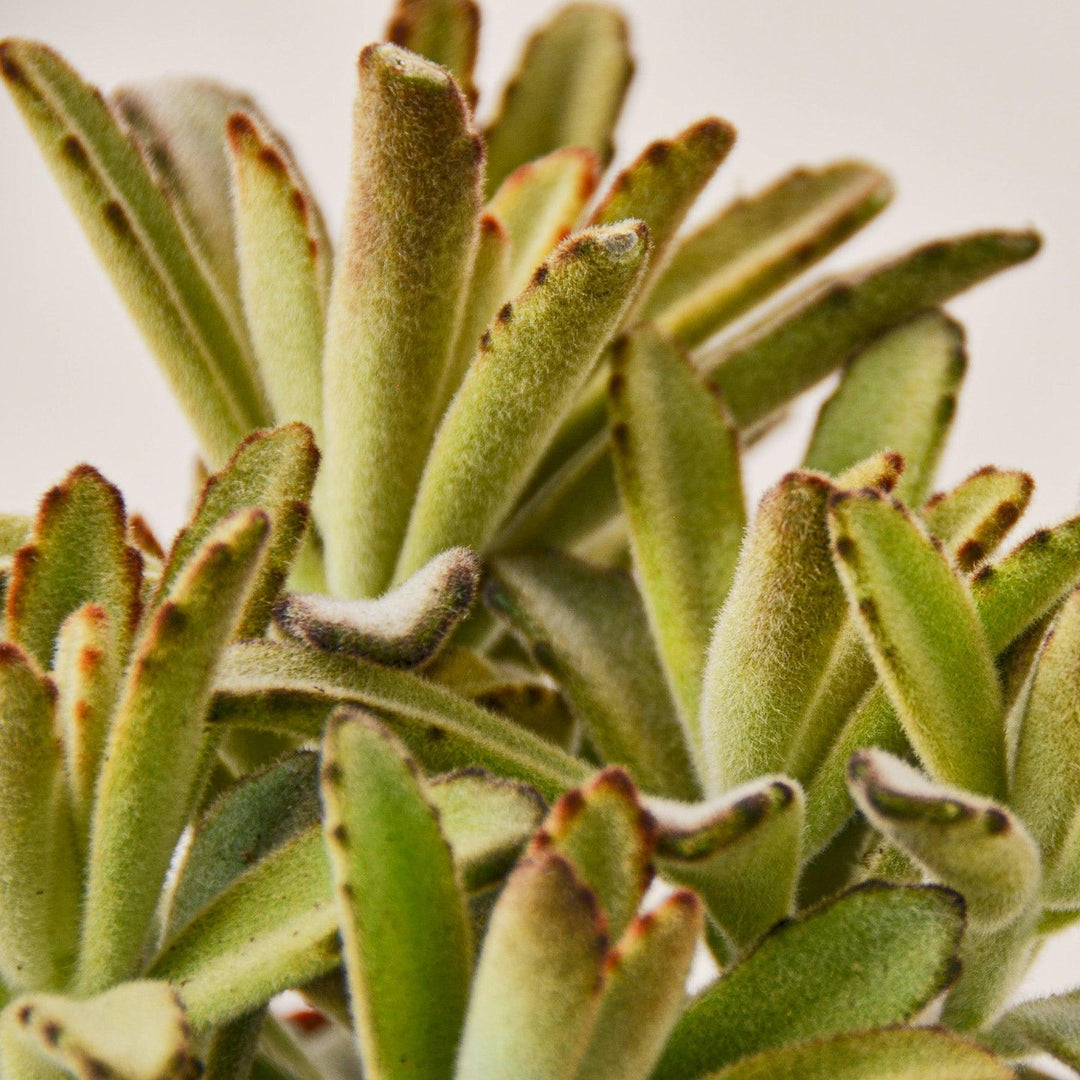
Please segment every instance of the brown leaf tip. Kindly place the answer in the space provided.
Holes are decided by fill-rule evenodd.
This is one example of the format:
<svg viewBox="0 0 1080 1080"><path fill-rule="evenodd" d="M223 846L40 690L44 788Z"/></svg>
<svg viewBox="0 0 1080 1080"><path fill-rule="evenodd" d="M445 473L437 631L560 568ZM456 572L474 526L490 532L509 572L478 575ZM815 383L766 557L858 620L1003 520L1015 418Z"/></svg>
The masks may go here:
<svg viewBox="0 0 1080 1080"><path fill-rule="evenodd" d="M6 40L0 43L0 71L5 79L13 83L22 83L26 82L25 74L14 58L13 54L15 46L13 41Z"/></svg>
<svg viewBox="0 0 1080 1080"><path fill-rule="evenodd" d="M540 264L534 272L531 279L532 286L537 287L541 286L546 280L550 272L547 262Z"/></svg>
<svg viewBox="0 0 1080 1080"><path fill-rule="evenodd" d="M985 819L988 833L992 835L999 835L1010 830L1010 823L1007 815L1001 810L994 807L989 807L985 813Z"/></svg>
<svg viewBox="0 0 1080 1080"><path fill-rule="evenodd" d="M231 144L235 147L244 140L253 140L260 141L257 129L252 119L246 114L242 112L235 112L230 115L226 122L226 134Z"/></svg>
<svg viewBox="0 0 1080 1080"><path fill-rule="evenodd" d="M510 322L513 316L513 303L508 300L499 310L496 317L496 321L501 324L505 324Z"/></svg>

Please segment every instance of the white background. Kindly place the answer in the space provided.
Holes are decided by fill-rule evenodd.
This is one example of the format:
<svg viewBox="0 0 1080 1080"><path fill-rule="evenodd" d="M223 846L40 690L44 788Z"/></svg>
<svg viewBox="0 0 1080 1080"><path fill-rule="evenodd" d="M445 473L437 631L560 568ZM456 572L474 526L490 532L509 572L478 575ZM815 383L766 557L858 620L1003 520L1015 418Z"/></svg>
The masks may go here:
<svg viewBox="0 0 1080 1080"><path fill-rule="evenodd" d="M950 484L985 462L1029 470L1038 481L1031 522L1047 523L1072 513L1080 493L1080 451L1077 287L1080 282L1080 138L1078 134L1080 6L1069 0L833 0L807 3L797 0L629 0L638 73L619 140L620 158L710 112L735 122L740 142L706 197L711 205L763 185L792 165L860 155L889 169L899 187L895 206L828 265L854 265L922 240L983 226L1038 226L1048 242L1038 261L992 282L950 308L968 325L972 366L940 480ZM182 521L195 443L8 101L0 103L0 508L29 512L37 495L79 460L89 460L113 479L165 535ZM360 45L379 36L386 12L382 5L284 0L0 0L0 33L37 36L55 45L89 76L106 87L167 72L210 74L252 90L292 142L335 226L346 180L353 61ZM488 106L525 33L554 4L494 2L487 8L479 77ZM748 468L753 495L799 458L813 411L811 402ZM1037 984L1049 990L1080 981L1079 935L1054 944L1038 964Z"/></svg>

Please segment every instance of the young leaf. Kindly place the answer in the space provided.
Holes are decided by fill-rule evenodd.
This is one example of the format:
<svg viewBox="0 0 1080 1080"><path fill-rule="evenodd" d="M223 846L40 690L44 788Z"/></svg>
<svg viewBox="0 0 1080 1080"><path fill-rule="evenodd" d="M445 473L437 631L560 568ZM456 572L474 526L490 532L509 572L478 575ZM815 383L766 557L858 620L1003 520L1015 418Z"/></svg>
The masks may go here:
<svg viewBox="0 0 1080 1080"><path fill-rule="evenodd" d="M926 497L954 415L957 392L967 364L962 327L940 312L928 312L916 317L868 345L849 362L839 387L821 408L803 466L836 475L885 448L901 453L906 466L896 489L897 496L910 505L918 507Z"/></svg>
<svg viewBox="0 0 1080 1080"><path fill-rule="evenodd" d="M701 903L693 893L679 890L650 912L635 919L605 959L605 984L598 1014L585 1053L576 1073L576 1080L608 1080L616 1061L620 1080L647 1080L684 1002L686 981L703 923Z"/></svg>
<svg viewBox="0 0 1080 1080"><path fill-rule="evenodd" d="M600 570L566 556L551 553L496 560L485 593L485 603L507 620L530 649L537 663L555 679L568 703L606 762L625 766L647 792L694 800L699 790L686 742L655 651L637 590L626 574Z"/></svg>
<svg viewBox="0 0 1080 1080"><path fill-rule="evenodd" d="M77 983L82 993L94 993L138 971L161 888L174 848L186 823L203 756L204 724L219 659L240 623L250 585L271 528L264 512L253 510L233 516L211 533L179 576L138 642L114 719L97 788L91 829L89 871Z"/></svg>
<svg viewBox="0 0 1080 1080"><path fill-rule="evenodd" d="M436 810L427 799L419 770L391 734L359 710L343 708L332 717L322 744L322 787L325 835L339 909L343 956L350 990L351 1010L366 1075L375 1080L449 1080L469 994L472 945L465 900Z"/></svg>
<svg viewBox="0 0 1080 1080"><path fill-rule="evenodd" d="M448 363L474 249L484 152L464 98L447 71L392 44L364 48L359 61L359 88L354 111L353 168L329 310L324 361L325 460L320 482L319 517L325 536L331 593L348 598L375 596L389 584L435 424L441 381Z"/></svg>
<svg viewBox="0 0 1080 1080"><path fill-rule="evenodd" d="M662 877L695 890L701 897L712 920L736 954L743 951L767 931L791 914L799 875L803 820L803 795L798 785L786 779L765 777L752 781L717 799L688 809L652 805L658 819L657 860Z"/></svg>
<svg viewBox="0 0 1080 1080"><path fill-rule="evenodd" d="M503 307L439 428L419 489L397 571L397 580L403 580L437 553L460 544L482 552L522 492L554 426L565 413L641 283L648 256L648 229L638 221L598 228L568 238L534 276L531 284L514 303Z"/></svg>
<svg viewBox="0 0 1080 1080"><path fill-rule="evenodd" d="M848 357L880 335L926 307L939 304L993 274L1032 257L1041 245L1035 233L986 232L925 245L898 259L840 279L823 282L733 341L725 343L701 358L701 366L718 385L738 427L742 430L767 420L781 406L831 372Z"/></svg>
<svg viewBox="0 0 1080 1080"><path fill-rule="evenodd" d="M524 1080L571 1077L582 1058L600 1001L607 944L605 921L594 894L579 879L568 860L553 851L538 852L524 859L511 875L495 907L475 976L454 1080L490 1080L494 1077L513 1077Z"/></svg>
<svg viewBox="0 0 1080 1080"><path fill-rule="evenodd" d="M746 521L737 438L719 403L702 383L672 341L646 326L615 344L609 388L611 447L621 499L630 527L631 547L650 624L671 689L695 744L700 742L698 719L702 674L713 624L732 583Z"/></svg>
<svg viewBox="0 0 1080 1080"><path fill-rule="evenodd" d="M450 71L471 106L476 105L477 91L473 81L473 71L476 60L480 22L480 10L473 0L398 0L388 25L386 36L389 41L438 64Z"/></svg>
<svg viewBox="0 0 1080 1080"><path fill-rule="evenodd" d="M954 956L963 928L962 902L954 893L934 887L893 887L872 883L856 888L795 921L781 924L745 959L700 994L677 1022L652 1080L682 1080L701 1076L750 1055L859 1028L905 1022L950 983L955 974Z"/></svg>
<svg viewBox="0 0 1080 1080"><path fill-rule="evenodd" d="M996 1051L1011 1058L1045 1052L1074 1069L1080 1070L1080 991L1075 990L1070 992L1023 1002L1008 1011L980 1036Z"/></svg>
<svg viewBox="0 0 1080 1080"><path fill-rule="evenodd" d="M452 631L468 614L476 595L480 574L480 562L470 550L457 547L437 556L402 584L376 600L337 600L317 593L286 596L275 608L276 622L288 636L327 651L344 653L392 667L417 668L432 659Z"/></svg>
<svg viewBox="0 0 1080 1080"><path fill-rule="evenodd" d="M838 571L857 613L876 668L913 746L936 779L1000 799L1005 795L1005 757L1001 699L991 651L968 589L913 519L899 506L872 489L861 493L843 493L831 501L829 514Z"/></svg>
<svg viewBox="0 0 1080 1080"><path fill-rule="evenodd" d="M740 199L689 235L678 246L646 302L642 313L687 347L696 346L829 253L876 216L889 202L893 192L887 177L871 166L857 162L843 162L818 169L800 169L749 198Z"/></svg>
<svg viewBox="0 0 1080 1080"><path fill-rule="evenodd" d="M488 190L490 195L519 166L562 147L579 146L595 152L605 167L613 155L612 135L632 73L624 18L614 9L598 3L578 3L565 7L529 39L516 73L504 90L496 117L485 133L488 150Z"/></svg>
<svg viewBox="0 0 1080 1080"><path fill-rule="evenodd" d="M877 750L862 750L851 758L847 780L854 800L877 831L904 850L936 880L957 890L964 897L969 920L981 928L997 928L1011 920L1025 908L1039 888L1041 869L1039 851L1024 825L1009 811L996 803L933 783L899 759Z"/></svg>

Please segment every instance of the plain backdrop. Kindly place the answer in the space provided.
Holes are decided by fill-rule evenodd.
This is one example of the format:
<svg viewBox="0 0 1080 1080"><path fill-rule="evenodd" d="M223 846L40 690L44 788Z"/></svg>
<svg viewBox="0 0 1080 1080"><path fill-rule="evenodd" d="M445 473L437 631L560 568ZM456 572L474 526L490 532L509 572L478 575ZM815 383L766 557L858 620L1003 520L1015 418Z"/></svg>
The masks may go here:
<svg viewBox="0 0 1080 1080"><path fill-rule="evenodd" d="M648 141L713 112L736 123L740 141L705 198L708 207L763 185L793 165L860 155L890 170L899 189L894 207L826 265L851 266L937 236L988 226L1038 226L1047 242L1037 261L994 280L950 307L968 327L971 366L940 483L951 484L985 462L1026 469L1038 480L1031 523L1048 523L1072 513L1080 496L1080 451L1077 290L1080 279L1080 137L1080 6L1073 0L817 0L627 0L638 68L618 142L620 161L632 156ZM23 512L76 461L88 460L103 470L166 536L183 520L195 447L185 424L10 104L0 104L0 509ZM40 37L56 46L88 76L107 87L168 72L210 74L251 90L292 142L333 226L339 221L349 155L349 120L356 51L380 35L387 8L348 0L183 0L0 0L0 33ZM526 34L555 4L488 3L480 61L481 113L492 101ZM754 498L801 455L816 404L810 399L748 465L748 486ZM1080 980L1079 934L1059 939L1041 959L1028 988L1058 989Z"/></svg>

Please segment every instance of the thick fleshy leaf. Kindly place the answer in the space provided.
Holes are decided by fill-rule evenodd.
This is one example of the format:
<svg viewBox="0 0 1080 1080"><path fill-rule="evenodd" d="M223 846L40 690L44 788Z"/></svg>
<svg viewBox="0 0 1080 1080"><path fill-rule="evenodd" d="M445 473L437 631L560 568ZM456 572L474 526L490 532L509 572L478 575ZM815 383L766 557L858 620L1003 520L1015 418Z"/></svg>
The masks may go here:
<svg viewBox="0 0 1080 1080"><path fill-rule="evenodd" d="M503 181L485 209L506 228L511 244L509 270L503 299L518 295L528 283L533 273L577 224L598 183L601 164L594 153L581 147L569 146L554 151L542 158L521 165ZM618 221L637 215L623 214Z"/></svg>
<svg viewBox="0 0 1080 1080"><path fill-rule="evenodd" d="M231 648L216 683L217 697L211 719L217 723L277 730L306 738L319 738L329 714L338 702L356 703L376 711L432 773L476 765L535 786L546 797L555 797L586 778L590 767L551 744L431 682L407 672L396 671L354 659L271 642L249 642Z"/></svg>
<svg viewBox="0 0 1080 1080"><path fill-rule="evenodd" d="M386 44L364 48L359 61L359 88L354 111L353 167L329 309L324 360L324 454L318 509L326 545L328 578L332 594L349 598L376 596L389 585L435 425L441 383L450 358L475 247L484 151L463 96L446 70L397 46Z"/></svg>
<svg viewBox="0 0 1080 1080"><path fill-rule="evenodd" d="M269 515L272 527L264 558L249 597L237 635L241 637L260 637L270 621L272 609L299 547L309 518L308 505L320 456L308 428L295 422L272 430L253 433L238 446L225 468L207 479L190 523L174 538L158 589L158 601L167 594L208 536L231 514L257 508Z"/></svg>
<svg viewBox="0 0 1080 1080"><path fill-rule="evenodd" d="M888 178L871 166L857 162L843 162L818 169L800 169L749 198L739 199L681 241L647 301L643 313L686 346L697 345L836 248L881 211L893 194Z"/></svg>
<svg viewBox="0 0 1080 1080"><path fill-rule="evenodd" d="M31 541L16 552L6 599L6 637L27 650L44 670L51 668L60 627L68 616L87 603L101 604L109 618L113 635L111 646L120 664L126 657L140 608L141 561L137 553L126 545L124 505L120 493L93 468L82 464L71 471L62 483L49 490L41 500Z"/></svg>
<svg viewBox="0 0 1080 1080"><path fill-rule="evenodd" d="M922 1080L931 1076L936 1080L1015 1080L1010 1068L977 1043L964 1040L944 1030L897 1028L839 1035L753 1056L710 1075L708 1080Z"/></svg>
<svg viewBox="0 0 1080 1080"><path fill-rule="evenodd" d="M958 389L966 367L963 332L960 326L938 311L922 314L866 347L848 363L841 383L821 409L803 466L836 475L871 455L889 448L904 457L905 470L896 488L897 496L913 506L919 506L929 491L936 466L953 418Z"/></svg>
<svg viewBox="0 0 1080 1080"><path fill-rule="evenodd" d="M478 93L472 79L476 60L481 11L473 0L397 0L387 28L386 39L448 69L471 105L475 105Z"/></svg>
<svg viewBox="0 0 1080 1080"><path fill-rule="evenodd" d="M738 954L792 913L800 866L803 820L803 795L797 784L785 778L759 778L721 797L690 808L651 805L658 820L657 859L660 872L668 880L693 889L702 897L713 924L722 931L731 949Z"/></svg>
<svg viewBox="0 0 1080 1080"><path fill-rule="evenodd" d="M484 707L507 717L517 724L553 743L573 752L580 742L580 724L570 709L560 691L542 679L527 679L519 681L499 683L489 686L473 698Z"/></svg>
<svg viewBox="0 0 1080 1080"><path fill-rule="evenodd" d="M202 270L166 197L102 96L54 52L32 41L10 40L2 44L2 71L7 85L104 266L154 352L197 433L205 453L215 465L223 462L241 436L268 420L256 374L212 282Z"/></svg>
<svg viewBox="0 0 1080 1080"><path fill-rule="evenodd" d="M699 380L690 365L672 341L647 326L617 343L612 355L609 401L612 452L623 505L629 524L632 551L652 632L672 690L694 744L699 745L698 717L702 675L713 624L731 585L746 522L737 435L726 419L721 404Z"/></svg>
<svg viewBox="0 0 1080 1080"><path fill-rule="evenodd" d="M652 640L637 589L624 573L600 570L564 555L526 555L494 561L484 601L507 620L532 653L537 663L555 679L568 703L605 761L625 766L647 792L693 800L699 788L686 743Z"/></svg>
<svg viewBox="0 0 1080 1080"><path fill-rule="evenodd" d="M390 733L366 714L344 707L332 717L322 744L322 781L325 838L335 884L352 1015L366 1075L375 1080L449 1080L469 994L472 948L468 913L450 849L418 769Z"/></svg>
<svg viewBox="0 0 1080 1080"><path fill-rule="evenodd" d="M240 624L247 597L271 527L265 513L254 509L228 519L208 536L176 580L136 646L108 740L98 784L91 827L89 871L77 985L82 993L93 993L138 972L161 887L175 847L186 823L203 765L206 720L214 677L227 644Z"/></svg>
<svg viewBox="0 0 1080 1080"><path fill-rule="evenodd" d="M196 1080L201 1074L184 1011L174 990L162 982L142 981L125 983L86 1001L52 994L33 994L19 999L6 1009L2 1022L6 1069L13 1078L27 1075L15 1068L9 1050L18 1046L63 1069L65 1075L87 1080L106 1078L118 1080Z"/></svg>
<svg viewBox="0 0 1080 1080"><path fill-rule="evenodd" d="M593 892L583 885L568 860L553 851L538 852L524 859L511 875L495 907L474 979L454 1080L483 1080L512 1076L521 1080L571 1080L582 1057L600 1003L608 941L604 917Z"/></svg>
<svg viewBox="0 0 1080 1080"><path fill-rule="evenodd" d="M550 21L530 38L517 71L505 88L496 118L484 133L488 149L488 191L493 192L517 167L562 147L579 146L595 152L606 166L613 154L612 136L632 73L625 21L617 10L599 3L576 3L560 9Z"/></svg>
<svg viewBox="0 0 1080 1080"><path fill-rule="evenodd" d="M568 238L537 271L531 284L514 303L503 306L439 429L420 486L397 572L398 581L407 577L437 553L461 544L482 552L522 492L550 434L585 381L606 341L618 326L643 277L648 258L648 230L640 221L596 228Z"/></svg>
<svg viewBox="0 0 1080 1080"><path fill-rule="evenodd" d="M679 890L650 912L635 919L606 958L603 995L588 1046L576 1074L576 1080L609 1080L615 1067L620 1080L647 1080L683 1005L686 981L702 928L702 905L693 893Z"/></svg>
<svg viewBox="0 0 1080 1080"><path fill-rule="evenodd" d="M968 589L919 525L899 506L872 489L861 493L843 493L831 501L829 514L837 568L855 610L880 677L912 743L934 778L1000 799L1005 795L1005 757L1002 706L991 650Z"/></svg>
<svg viewBox="0 0 1080 1080"><path fill-rule="evenodd" d="M277 623L287 635L326 651L348 654L392 667L416 668L431 660L452 631L466 617L475 599L480 577L480 562L469 549L455 548L435 557L406 581L376 600L339 600L320 594L298 594L285 597L274 610Z"/></svg>
<svg viewBox="0 0 1080 1080"><path fill-rule="evenodd" d="M824 282L768 317L734 341L727 342L701 358L701 366L718 385L737 425L742 430L767 420L781 406L831 372L858 349L926 307L939 304L997 272L1033 257L1041 244L1035 233L986 232L925 245L898 259L842 278Z"/></svg>
<svg viewBox="0 0 1080 1080"><path fill-rule="evenodd" d="M935 887L890 887L873 882L853 890L797 920L779 925L749 956L700 994L688 1007L674 1029L652 1080L690 1080L756 1053L861 1028L905 1022L946 987L955 975L954 955L963 929L962 903L955 893Z"/></svg>
<svg viewBox="0 0 1080 1080"><path fill-rule="evenodd" d="M260 1008L223 1026L216 1028L208 1041L203 1057L203 1080L249 1080L259 1047L260 1037L267 1015L266 1009Z"/></svg>
<svg viewBox="0 0 1080 1080"><path fill-rule="evenodd" d="M969 920L983 928L999 927L1013 918L1029 903L1039 888L1041 873L1039 850L1022 822L1003 806L962 791L933 783L903 761L880 751L864 750L853 756L848 769L849 786L856 803L878 832L900 847L935 880L957 890L964 897Z"/></svg>
<svg viewBox="0 0 1080 1080"><path fill-rule="evenodd" d="M1073 1069L1080 1070L1080 990L1023 1002L1004 1014L981 1037L998 1052L1011 1058L1026 1056L1042 1052L1048 1053Z"/></svg>

